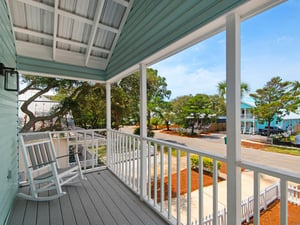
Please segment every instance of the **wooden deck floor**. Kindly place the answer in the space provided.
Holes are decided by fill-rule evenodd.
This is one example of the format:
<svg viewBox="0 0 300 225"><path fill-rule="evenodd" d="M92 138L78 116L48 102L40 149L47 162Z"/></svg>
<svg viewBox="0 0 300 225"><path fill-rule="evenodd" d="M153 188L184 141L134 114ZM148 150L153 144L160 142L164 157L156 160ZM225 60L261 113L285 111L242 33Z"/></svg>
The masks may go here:
<svg viewBox="0 0 300 225"><path fill-rule="evenodd" d="M108 170L103 170L93 173L87 174L88 181L83 182L72 186L68 186L64 188L67 194L59 199L47 202L38 202L28 201L18 198L15 201L8 223L10 225L97 225L101 225L126 224L130 225L135 224L168 224L163 220L146 205L140 201L138 197L129 190Z"/></svg>

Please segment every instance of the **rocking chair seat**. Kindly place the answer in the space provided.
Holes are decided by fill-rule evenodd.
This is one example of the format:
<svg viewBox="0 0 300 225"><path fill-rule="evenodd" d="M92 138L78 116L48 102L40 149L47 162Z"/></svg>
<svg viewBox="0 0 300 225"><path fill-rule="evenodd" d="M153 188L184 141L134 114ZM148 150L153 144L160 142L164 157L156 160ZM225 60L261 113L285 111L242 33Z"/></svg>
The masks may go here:
<svg viewBox="0 0 300 225"><path fill-rule="evenodd" d="M70 172L76 169L77 169L78 166L76 165L72 165L74 166L63 168L59 168L57 169L57 173L60 174L67 172ZM34 180L41 180L49 178L53 176L53 172L51 171L49 171L34 178Z"/></svg>

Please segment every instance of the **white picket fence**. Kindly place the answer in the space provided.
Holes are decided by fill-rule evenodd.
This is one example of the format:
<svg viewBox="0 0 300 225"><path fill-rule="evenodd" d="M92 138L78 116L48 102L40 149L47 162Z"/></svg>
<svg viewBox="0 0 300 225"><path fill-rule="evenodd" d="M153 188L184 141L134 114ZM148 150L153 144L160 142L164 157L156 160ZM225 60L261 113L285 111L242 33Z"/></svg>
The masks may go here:
<svg viewBox="0 0 300 225"><path fill-rule="evenodd" d="M269 204L270 204L277 199L280 199L280 184L281 183L277 182L272 185L264 189L260 194L260 210L264 209L265 210L266 210ZM249 222L249 220L253 217L254 213L254 199L253 195L242 202L241 207L241 213L242 213L241 217L242 221L240 222ZM289 185L288 188L288 201L292 203L300 206L300 188L299 186L295 186ZM218 211L218 225L227 225L227 212L226 208L222 209L223 210ZM203 225L213 225L213 215L210 215L205 217L203 221ZM198 221L195 221L191 223L194 225L199 225Z"/></svg>

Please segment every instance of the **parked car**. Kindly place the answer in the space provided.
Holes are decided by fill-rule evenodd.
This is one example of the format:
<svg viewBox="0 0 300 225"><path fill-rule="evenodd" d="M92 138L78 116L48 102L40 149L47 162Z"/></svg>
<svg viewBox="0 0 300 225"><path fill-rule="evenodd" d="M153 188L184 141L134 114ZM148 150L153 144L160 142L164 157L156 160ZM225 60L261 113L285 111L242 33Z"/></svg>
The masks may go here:
<svg viewBox="0 0 300 225"><path fill-rule="evenodd" d="M273 134L279 134L284 132L284 130L279 127L275 126L270 126L270 135ZM267 125L264 129L259 129L258 133L263 136L267 136L268 129Z"/></svg>

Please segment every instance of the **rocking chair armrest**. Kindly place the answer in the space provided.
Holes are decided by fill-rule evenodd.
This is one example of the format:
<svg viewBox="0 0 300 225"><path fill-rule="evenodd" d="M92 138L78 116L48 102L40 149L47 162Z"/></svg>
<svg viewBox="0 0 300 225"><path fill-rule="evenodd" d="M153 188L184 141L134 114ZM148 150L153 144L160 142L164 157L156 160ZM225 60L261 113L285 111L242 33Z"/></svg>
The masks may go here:
<svg viewBox="0 0 300 225"><path fill-rule="evenodd" d="M80 154L77 152L72 153L74 154L68 154L56 157L56 159L58 159L71 156Z"/></svg>
<svg viewBox="0 0 300 225"><path fill-rule="evenodd" d="M46 163L43 163L35 165L30 166L27 168L34 168L42 166L45 166L53 163L57 163L56 162L55 160L51 161L50 161Z"/></svg>

